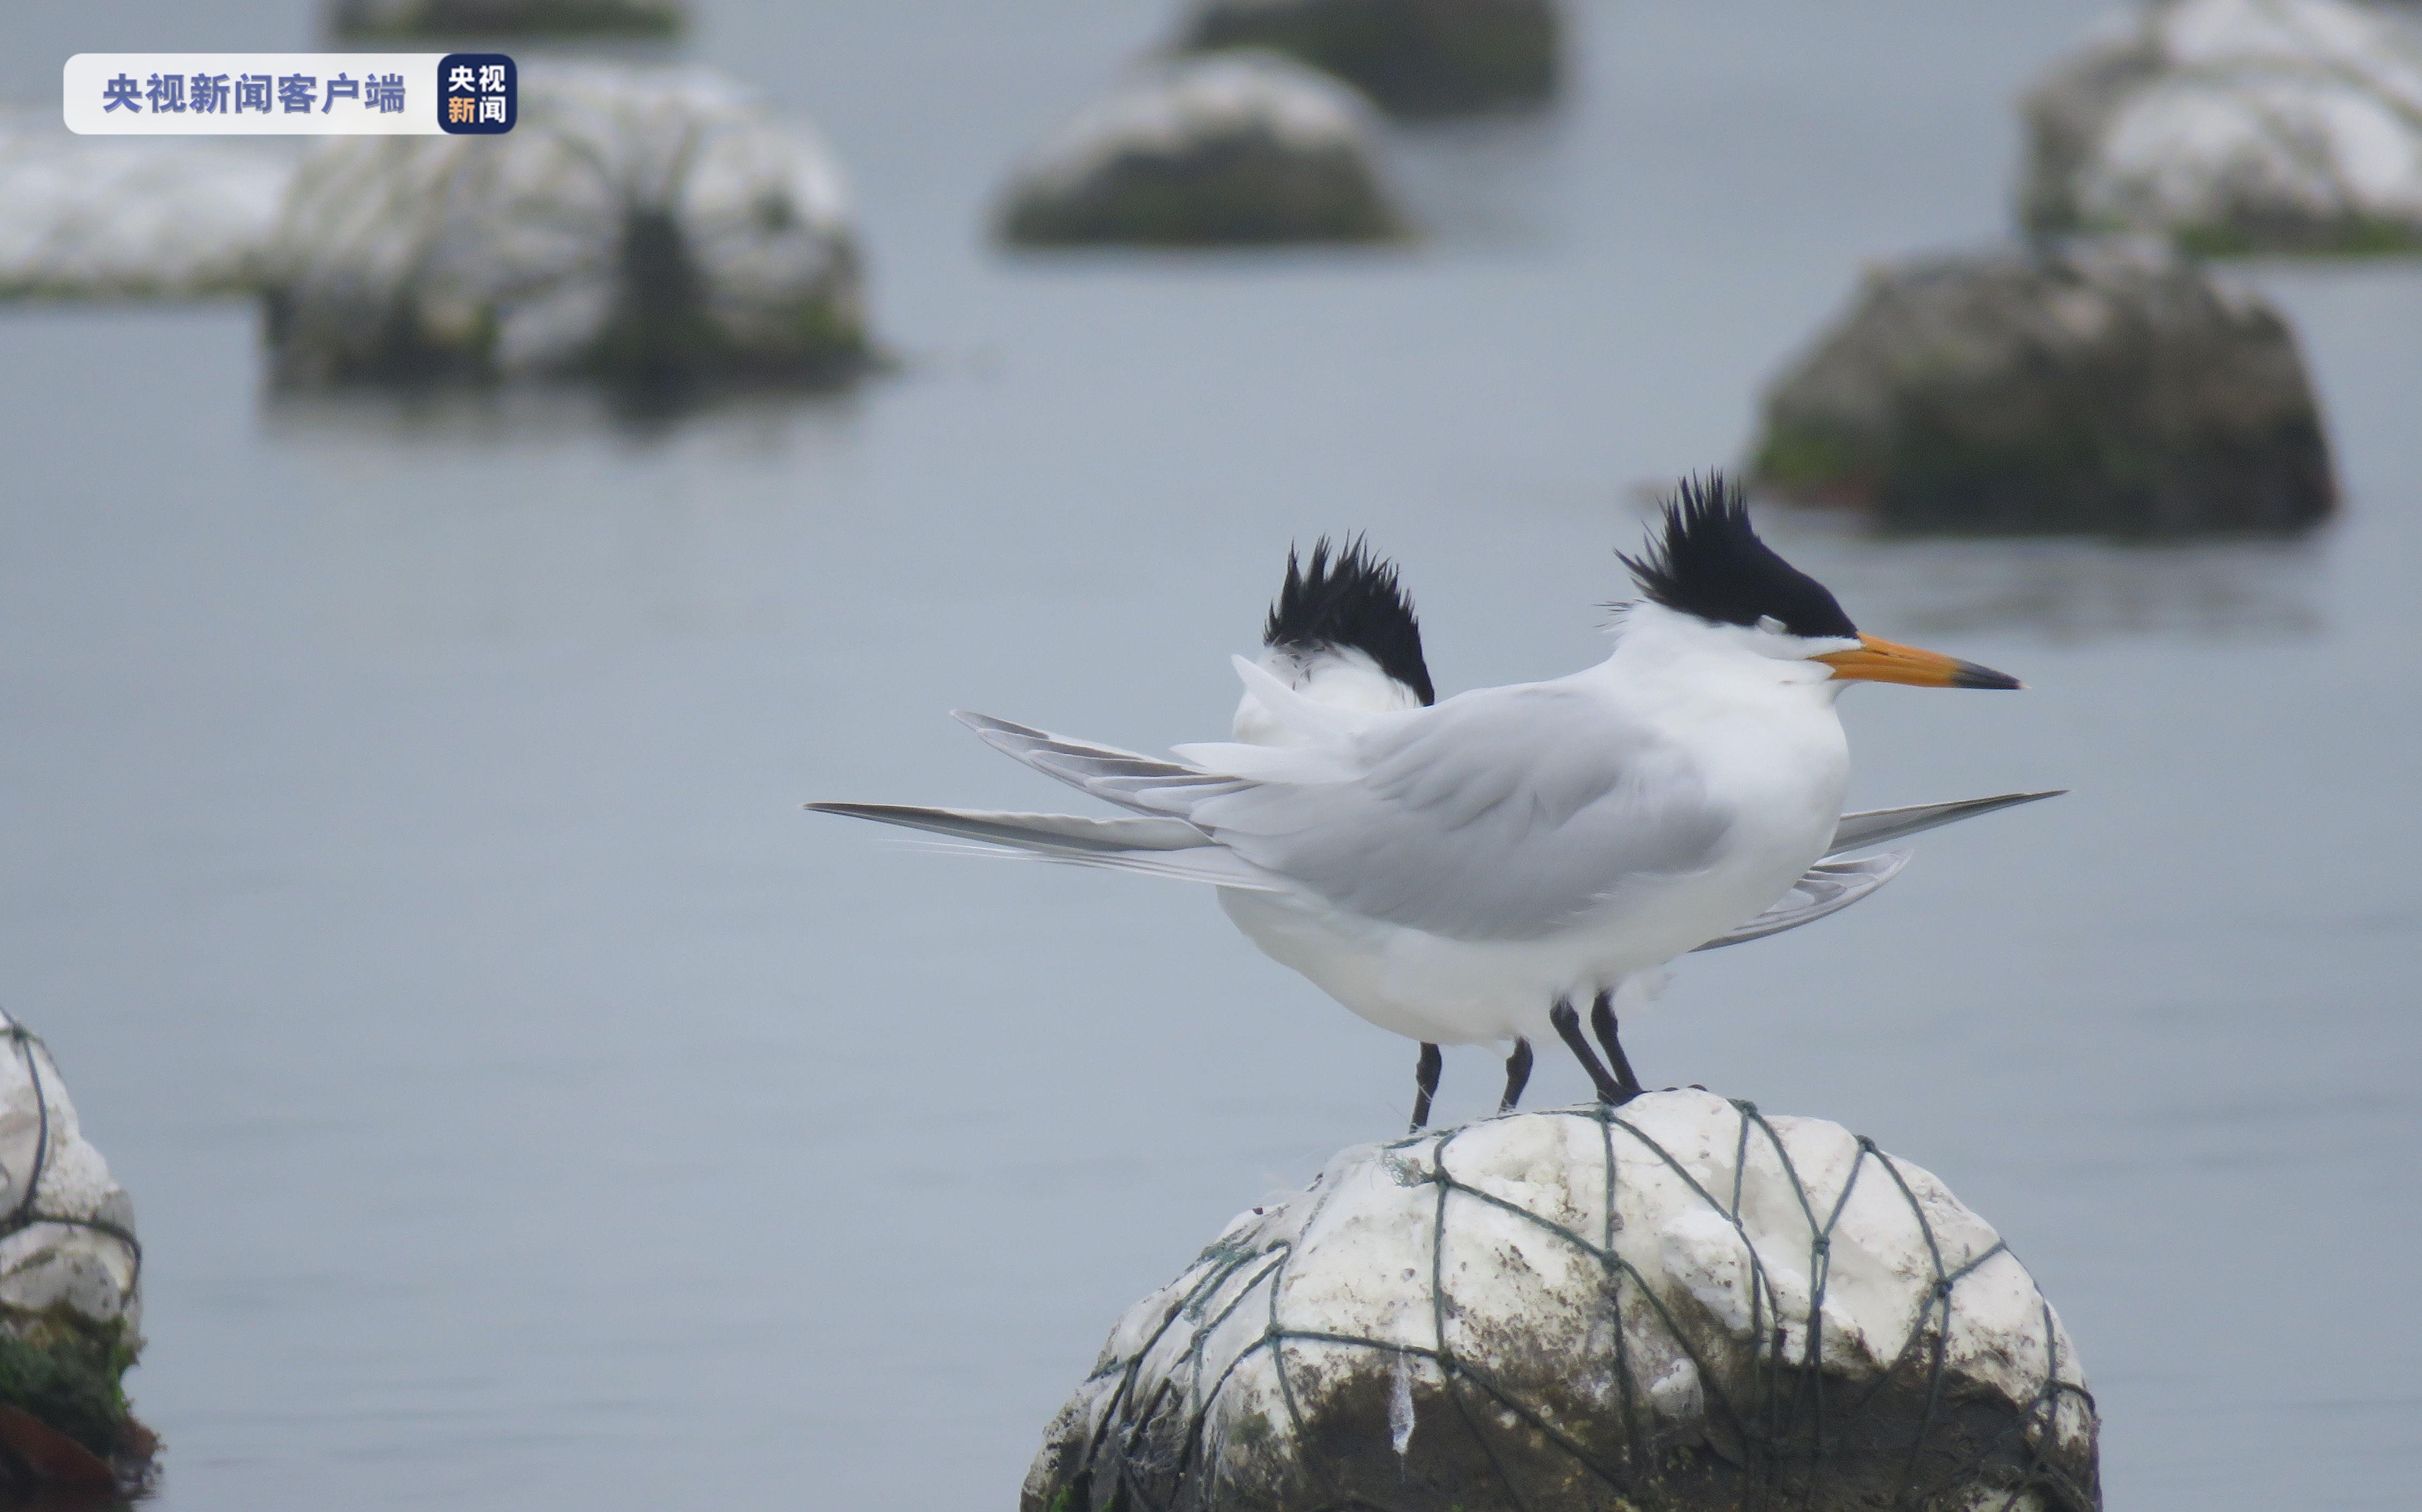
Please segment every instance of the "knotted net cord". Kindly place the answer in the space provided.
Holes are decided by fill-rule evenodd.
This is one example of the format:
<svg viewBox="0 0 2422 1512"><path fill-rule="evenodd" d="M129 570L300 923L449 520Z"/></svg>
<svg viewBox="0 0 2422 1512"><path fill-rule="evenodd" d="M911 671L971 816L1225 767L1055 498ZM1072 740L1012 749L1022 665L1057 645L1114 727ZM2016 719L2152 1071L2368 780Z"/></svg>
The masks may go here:
<svg viewBox="0 0 2422 1512"><path fill-rule="evenodd" d="M1390 1503L1346 1488L1311 1451L1301 1389L1289 1371L1288 1346L1314 1345L1429 1362L1435 1368L1509 1507L1530 1512L1532 1499L1480 1420L1486 1408L1511 1414L1616 1497L1644 1492L1656 1461L1635 1391L1628 1330L1621 1326L1626 1286L1643 1299L1699 1375L1706 1417L1739 1445L1749 1506L1811 1504L1828 1453L1828 1393L1848 1394L1847 1423L1870 1423L1897 1437L1879 1410L1886 1391L1922 1373L1922 1407L1889 1505L1921 1509L1953 1488L1995 1487L1994 1512L2017 1512L2030 1491L2058 1512L2089 1512L2101 1506L2098 1487L2050 1452L2064 1403L2074 1397L2090 1427L2096 1420L2091 1394L2061 1377L2060 1334L2048 1303L2042 1305L2046 1356L2043 1378L2014 1422L1928 1473L1925 1462L1947 1407L1953 1294L1960 1282L2009 1249L2002 1240L1952 1266L1899 1163L1863 1135L1840 1191L1821 1216L1780 1134L1751 1101L1729 1099L1738 1118L1732 1187L1725 1198L1709 1191L1668 1148L1613 1107L1598 1106L1526 1114L1595 1123L1606 1171L1603 1233L1590 1236L1458 1178L1447 1168L1446 1152L1466 1129L1409 1136L1381 1147L1398 1179L1437 1189L1428 1246L1434 1347L1289 1324L1280 1307L1295 1241L1283 1237L1263 1246L1247 1235L1216 1242L1195 1264L1206 1268L1125 1360L1111 1360L1093 1378L1117 1377L1074 1466L1062 1466L1053 1511L1165 1512L1219 1505L1219 1460L1203 1455L1203 1435L1228 1385L1246 1362L1267 1352L1300 1466L1326 1480L1327 1500L1305 1507L1395 1512ZM1543 1410L1447 1343L1451 1294L1445 1259L1452 1202L1482 1202L1571 1246L1599 1266L1609 1288L1623 1437L1613 1458L1575 1439ZM1645 1276L1615 1249L1619 1191L1618 1130L1729 1223L1749 1259L1749 1385L1737 1396ZM1895 1360L1873 1381L1825 1372L1823 1315L1834 1230L1870 1166L1887 1179L1916 1222L1932 1275ZM1801 1360L1791 1361L1783 1299L1741 1216L1752 1140L1761 1138L1779 1162L1811 1233ZM1205 1385L1205 1345L1258 1294L1266 1299L1263 1331ZM1174 1464L1156 1464L1147 1438L1181 1378L1192 1401ZM1168 1371L1148 1399L1134 1399L1144 1362L1181 1318L1194 1327L1182 1366ZM1297 1234L1311 1235L1336 1186L1319 1193ZM1211 1300L1241 1278L1224 1307L1206 1316Z"/></svg>

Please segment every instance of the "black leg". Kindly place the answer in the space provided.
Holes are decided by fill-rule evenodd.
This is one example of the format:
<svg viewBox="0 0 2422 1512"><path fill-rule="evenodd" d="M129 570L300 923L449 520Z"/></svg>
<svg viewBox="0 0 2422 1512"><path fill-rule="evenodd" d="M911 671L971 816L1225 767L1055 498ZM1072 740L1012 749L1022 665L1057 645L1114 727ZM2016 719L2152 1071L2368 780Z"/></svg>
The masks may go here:
<svg viewBox="0 0 2422 1512"><path fill-rule="evenodd" d="M1417 1066L1417 1093L1409 1132L1419 1133L1428 1122L1442 1069L1442 1053L1438 1044L1423 1042L1421 1047Z"/></svg>
<svg viewBox="0 0 2422 1512"><path fill-rule="evenodd" d="M1511 1112L1517 1109L1531 1074L1533 1057L1532 1047L1527 1039L1517 1037L1513 1051L1506 1061L1506 1079L1500 1113Z"/></svg>
<svg viewBox="0 0 2422 1512"><path fill-rule="evenodd" d="M1627 1100L1622 1089L1608 1072L1581 1032L1578 1014L1568 1001L1559 1001L1551 1012L1550 1019L1559 1035L1573 1052L1590 1077L1601 1102L1612 1105Z"/></svg>
<svg viewBox="0 0 2422 1512"><path fill-rule="evenodd" d="M1620 1043L1617 1020L1612 1008L1612 992L1602 991L1596 997L1592 1013L1592 1027L1598 1041L1603 1047L1616 1081L1627 1096L1639 1095L1643 1088Z"/></svg>

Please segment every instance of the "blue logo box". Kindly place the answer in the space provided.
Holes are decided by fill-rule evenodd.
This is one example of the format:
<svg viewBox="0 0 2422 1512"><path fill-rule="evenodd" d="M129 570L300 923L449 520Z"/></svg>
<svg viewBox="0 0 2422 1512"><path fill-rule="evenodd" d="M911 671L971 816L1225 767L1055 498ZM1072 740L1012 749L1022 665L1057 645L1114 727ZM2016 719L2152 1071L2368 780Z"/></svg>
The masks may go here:
<svg viewBox="0 0 2422 1512"><path fill-rule="evenodd" d="M438 64L436 103L438 125L448 134L500 134L511 130L517 118L518 97L517 69L511 57L499 54L456 54L445 55Z"/></svg>

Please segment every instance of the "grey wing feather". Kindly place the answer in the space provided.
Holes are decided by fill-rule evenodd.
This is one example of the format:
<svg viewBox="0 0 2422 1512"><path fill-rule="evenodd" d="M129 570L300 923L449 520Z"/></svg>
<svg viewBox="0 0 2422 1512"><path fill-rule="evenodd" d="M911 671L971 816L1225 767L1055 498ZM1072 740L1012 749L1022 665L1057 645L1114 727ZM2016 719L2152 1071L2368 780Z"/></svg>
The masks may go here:
<svg viewBox="0 0 2422 1512"><path fill-rule="evenodd" d="M1832 857L1992 811L2059 795L2067 790L2019 793L1942 803L1863 811L1843 815L1826 857Z"/></svg>
<svg viewBox="0 0 2422 1512"><path fill-rule="evenodd" d="M1749 921L1694 949L1703 951L1739 943L1795 928L1828 916L1861 900L1890 881L1911 858L1911 852L1895 852L1852 861L1818 863L1803 874L1784 898Z"/></svg>
<svg viewBox="0 0 2422 1512"><path fill-rule="evenodd" d="M1140 800L1163 790L1182 789L1196 796L1235 790L1235 780L1184 764L1084 740L1062 736L967 711L953 711L953 716L992 748L1046 775L1106 801L1143 813L1168 813L1170 805Z"/></svg>
<svg viewBox="0 0 2422 1512"><path fill-rule="evenodd" d="M1213 843L1201 831L1180 820L1165 818L1109 818L893 805L829 802L806 805L810 811L860 818L981 843L990 854L1012 855L1059 863L1109 869L1251 890L1277 890L1280 884Z"/></svg>

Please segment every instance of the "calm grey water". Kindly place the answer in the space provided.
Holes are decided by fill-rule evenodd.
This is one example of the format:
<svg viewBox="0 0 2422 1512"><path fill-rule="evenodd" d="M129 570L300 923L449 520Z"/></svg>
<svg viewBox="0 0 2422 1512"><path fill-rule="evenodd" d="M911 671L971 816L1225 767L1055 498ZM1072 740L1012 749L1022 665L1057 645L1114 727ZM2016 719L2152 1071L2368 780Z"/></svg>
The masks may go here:
<svg viewBox="0 0 2422 1512"><path fill-rule="evenodd" d="M1409 141L1400 168L1436 238L1415 250L1362 256L1002 260L981 245L977 215L1006 161L1156 34L1160 7L1082 0L794 7L708 0L695 55L756 79L826 130L859 185L882 323L906 368L844 400L758 402L639 429L578 398L401 407L269 402L246 309L7 312L0 331L0 996L49 1036L96 1139L136 1195L149 1249L150 1350L132 1387L168 1443L166 1508L1007 1506L1047 1418L1120 1312L1243 1206L1402 1120L1412 1048L1359 1024L1235 937L1207 896L1177 886L929 857L795 807L813 795L1046 806L1060 792L983 750L942 717L961 703L1144 748L1217 732L1289 540L1367 528L1419 591L1442 688L1553 674L1592 658L1644 483L1738 455L1758 384L1846 297L1863 260L1993 234L2013 168L2012 88L2087 22L2084 5L1591 5L1579 91L1560 120ZM2117 1509L2408 1507L2422 1466L2412 1301L2422 1020L2416 1019L2415 580L2422 564L2422 265L2245 270L2295 315L2325 396L2350 500L2343 524L2296 544L1874 543L1822 519L1776 515L1769 530L1873 629L2011 669L2037 687L2014 698L1872 688L1848 701L1864 802L2067 784L2074 796L1935 837L1889 892L1824 927L1691 962L1634 1045L1645 1072L1844 1121L1936 1171L2014 1239L2075 1332L2106 1415L2106 1480ZM19 9L0 83L40 99L77 48L307 45L304 4ZM1446 1112L1484 1110L1495 1067L1450 1056ZM1540 1096L1579 1098L1580 1075L1543 1055Z"/></svg>

